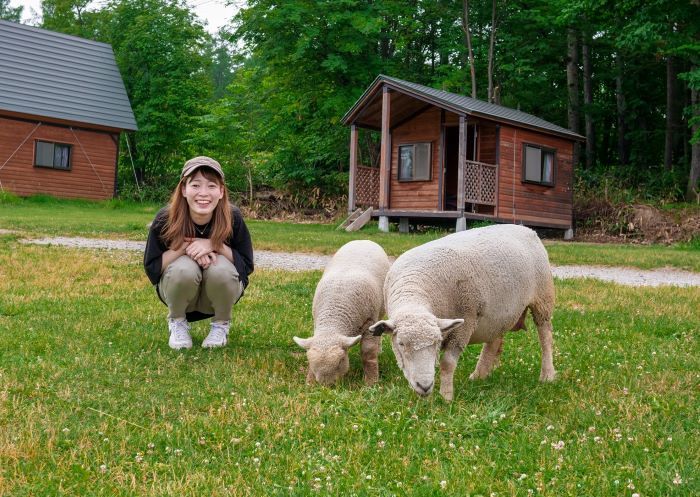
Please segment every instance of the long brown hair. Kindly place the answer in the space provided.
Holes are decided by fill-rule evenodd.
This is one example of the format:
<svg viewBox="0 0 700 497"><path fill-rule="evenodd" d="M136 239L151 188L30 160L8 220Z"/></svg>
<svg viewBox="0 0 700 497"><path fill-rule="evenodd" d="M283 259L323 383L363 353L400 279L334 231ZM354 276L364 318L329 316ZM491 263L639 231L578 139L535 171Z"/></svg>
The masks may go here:
<svg viewBox="0 0 700 497"><path fill-rule="evenodd" d="M182 193L183 187L199 170L207 180L215 182L223 188L223 195L212 214L210 236L212 246L216 251L222 246L224 242L232 233L232 222L231 207L228 196L228 192L225 182L214 169L204 166L196 169L187 176L182 178L172 194L168 208L168 217L164 228L163 240L169 248L175 250L181 246L185 238L195 238L195 232L194 223L189 212L189 206Z"/></svg>

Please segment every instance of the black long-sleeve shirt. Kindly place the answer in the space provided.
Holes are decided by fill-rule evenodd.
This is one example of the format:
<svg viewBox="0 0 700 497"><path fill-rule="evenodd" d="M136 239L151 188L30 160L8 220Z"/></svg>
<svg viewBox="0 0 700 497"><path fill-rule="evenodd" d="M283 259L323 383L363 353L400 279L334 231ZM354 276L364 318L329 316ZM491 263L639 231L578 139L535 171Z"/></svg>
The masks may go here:
<svg viewBox="0 0 700 497"><path fill-rule="evenodd" d="M223 243L231 248L233 255L233 262L244 288L248 286L248 275L254 271L254 258L251 237L240 211L237 207L232 206L232 233ZM159 211L150 227L144 257L144 267L146 274L151 282L155 287L162 301L158 287L162 272L162 255L168 248L162 238L168 214L167 207ZM201 233L195 229L196 238L210 238L211 226L207 225ZM189 322L211 316L198 315L188 316Z"/></svg>

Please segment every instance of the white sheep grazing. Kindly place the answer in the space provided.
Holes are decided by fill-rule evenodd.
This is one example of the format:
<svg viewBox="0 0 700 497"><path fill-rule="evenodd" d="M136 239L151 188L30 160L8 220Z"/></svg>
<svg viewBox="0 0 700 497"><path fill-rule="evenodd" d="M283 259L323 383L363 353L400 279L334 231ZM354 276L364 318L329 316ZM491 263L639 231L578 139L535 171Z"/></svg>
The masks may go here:
<svg viewBox="0 0 700 497"><path fill-rule="evenodd" d="M486 378L500 356L504 333L509 330L523 329L526 312L530 309L537 326L542 353L540 381L552 381L555 375L552 359L552 316L555 298L553 281L547 253L536 233L525 227L513 225L494 225L453 234L407 251L396 260L387 275L384 288L388 319L369 327L375 334L392 333L392 346L399 366L414 390L421 396L429 395L434 385L436 360L442 347L440 394L449 402L453 397L453 376L461 351L469 344L484 343L477 365L469 379Z"/></svg>
<svg viewBox="0 0 700 497"><path fill-rule="evenodd" d="M307 351L309 363L307 382L311 383L315 380L321 384L330 385L346 374L349 368L348 349L361 340L361 353L365 382L370 385L378 381L378 359L381 337L373 335L367 328L384 315L383 285L390 262L382 247L370 240L356 240L343 245L336 253L326 267L316 289L313 301L314 336L305 339L294 337L294 341Z"/></svg>

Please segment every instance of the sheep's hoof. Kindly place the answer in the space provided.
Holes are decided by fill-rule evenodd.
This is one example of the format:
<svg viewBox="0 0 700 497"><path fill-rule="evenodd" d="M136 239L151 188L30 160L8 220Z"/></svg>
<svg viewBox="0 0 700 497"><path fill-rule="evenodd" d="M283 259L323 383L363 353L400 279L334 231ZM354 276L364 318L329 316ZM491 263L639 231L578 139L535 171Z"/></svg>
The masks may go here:
<svg viewBox="0 0 700 497"><path fill-rule="evenodd" d="M478 370L476 370L469 376L469 380L479 380L484 379L488 377L488 373L485 373Z"/></svg>
<svg viewBox="0 0 700 497"><path fill-rule="evenodd" d="M556 374L555 370L551 369L553 370L543 371L542 371L540 375L540 381L543 382L550 382L555 380Z"/></svg>
<svg viewBox="0 0 700 497"><path fill-rule="evenodd" d="M441 395L446 402L452 402L453 398L453 392L451 391L443 391L441 388L440 393Z"/></svg>
<svg viewBox="0 0 700 497"><path fill-rule="evenodd" d="M375 385L378 381L378 376L376 376L372 375L374 376L366 376L364 377L364 381L367 386L371 386Z"/></svg>

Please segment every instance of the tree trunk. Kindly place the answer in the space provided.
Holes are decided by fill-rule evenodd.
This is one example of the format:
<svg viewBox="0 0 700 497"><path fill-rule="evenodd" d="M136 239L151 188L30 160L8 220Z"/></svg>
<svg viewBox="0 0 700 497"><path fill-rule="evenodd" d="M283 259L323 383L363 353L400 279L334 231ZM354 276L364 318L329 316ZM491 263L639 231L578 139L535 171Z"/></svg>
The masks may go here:
<svg viewBox="0 0 700 497"><path fill-rule="evenodd" d="M616 88L617 123L618 145L618 157L620 164L625 165L628 163L628 154L626 136L626 103L623 88L623 61L621 56L618 52L616 59L617 65Z"/></svg>
<svg viewBox="0 0 700 497"><path fill-rule="evenodd" d="M664 166L667 171L672 171L674 160L678 158L674 156L677 140L677 135L679 127L679 115L677 101L677 89L678 83L676 62L674 57L668 56L666 65L667 69L666 88L667 92L666 97L666 123L665 138L664 161Z"/></svg>
<svg viewBox="0 0 700 497"><path fill-rule="evenodd" d="M471 84L471 94L472 98L477 98L476 76L475 75L474 58L472 46L468 15L469 7L469 0L463 0L463 7L462 28L465 36L468 53L468 59L470 68Z"/></svg>
<svg viewBox="0 0 700 497"><path fill-rule="evenodd" d="M586 39L582 46L583 68L584 98L585 125L586 139L586 168L591 169L595 163L596 140L593 113L593 96L592 73L590 46L590 40L587 34Z"/></svg>
<svg viewBox="0 0 700 497"><path fill-rule="evenodd" d="M579 95L578 72L578 35L575 28L569 27L567 34L567 76L568 98L568 125L570 130L576 133L579 133ZM579 163L580 147L577 141L574 147L573 163L575 167Z"/></svg>
<svg viewBox="0 0 700 497"><path fill-rule="evenodd" d="M494 86L494 63L495 41L497 27L496 8L496 0L492 0L492 7L491 28L489 49L488 58L488 102L495 103Z"/></svg>
<svg viewBox="0 0 700 497"><path fill-rule="evenodd" d="M686 201L700 203L700 112L700 92L693 88L691 91L691 98L692 114L695 120L692 126L692 132L691 136L697 140L691 146L691 161L689 174L689 178L686 190Z"/></svg>

